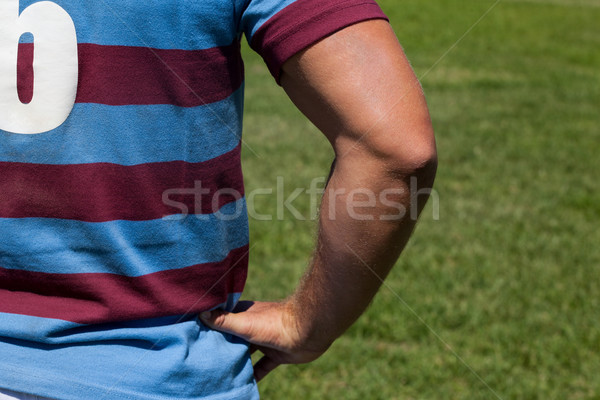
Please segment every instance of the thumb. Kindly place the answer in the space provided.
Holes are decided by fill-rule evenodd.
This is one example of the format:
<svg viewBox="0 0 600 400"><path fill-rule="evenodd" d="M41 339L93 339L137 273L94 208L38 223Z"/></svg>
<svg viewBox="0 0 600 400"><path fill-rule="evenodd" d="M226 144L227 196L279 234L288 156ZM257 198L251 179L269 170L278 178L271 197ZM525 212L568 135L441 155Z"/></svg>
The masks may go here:
<svg viewBox="0 0 600 400"><path fill-rule="evenodd" d="M224 332L229 333L242 338L248 340L250 335L250 328L251 324L244 313L232 313L220 310L215 310L211 311L205 311L200 314L200 320L208 326L213 329Z"/></svg>

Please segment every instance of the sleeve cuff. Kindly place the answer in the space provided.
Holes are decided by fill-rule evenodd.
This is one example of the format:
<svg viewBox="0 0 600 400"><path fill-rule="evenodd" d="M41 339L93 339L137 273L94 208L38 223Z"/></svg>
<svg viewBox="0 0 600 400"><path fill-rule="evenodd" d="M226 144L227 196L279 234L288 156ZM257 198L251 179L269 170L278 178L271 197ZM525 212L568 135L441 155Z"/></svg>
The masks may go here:
<svg viewBox="0 0 600 400"><path fill-rule="evenodd" d="M279 84L282 65L291 57L297 53L322 39L346 27L359 22L374 19L388 19L376 2L372 0L349 0L335 1L313 0L298 0L275 15L258 29L251 39L250 46L263 57L271 73Z"/></svg>

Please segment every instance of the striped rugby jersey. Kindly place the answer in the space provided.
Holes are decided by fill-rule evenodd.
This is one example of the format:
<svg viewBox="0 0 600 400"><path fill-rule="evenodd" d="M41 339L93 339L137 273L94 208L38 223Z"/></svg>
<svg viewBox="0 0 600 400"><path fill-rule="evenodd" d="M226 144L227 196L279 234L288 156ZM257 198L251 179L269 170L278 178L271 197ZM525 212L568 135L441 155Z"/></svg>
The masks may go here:
<svg viewBox="0 0 600 400"><path fill-rule="evenodd" d="M240 159L244 72L239 48L242 34L262 56L276 80L282 64L292 55L341 28L366 19L386 18L373 0L60 0L0 0L0 387L58 399L242 399L258 398L247 344L235 337L206 329L195 316L201 311L217 308L231 309L241 294L246 276L248 253L248 228Z"/></svg>

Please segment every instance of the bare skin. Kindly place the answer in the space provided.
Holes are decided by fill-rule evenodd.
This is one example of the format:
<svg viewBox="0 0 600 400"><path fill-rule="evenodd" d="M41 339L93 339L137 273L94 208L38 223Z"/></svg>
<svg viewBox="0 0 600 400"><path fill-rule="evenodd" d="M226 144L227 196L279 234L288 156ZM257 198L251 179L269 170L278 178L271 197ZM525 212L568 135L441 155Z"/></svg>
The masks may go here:
<svg viewBox="0 0 600 400"><path fill-rule="evenodd" d="M260 350L264 355L254 366L256 379L260 380L279 365L311 362L322 355L339 336L351 326L367 307L408 241L416 222L410 212L400 215L398 206L420 212L425 202L425 198L410 195L411 178L418 183L418 189L431 188L437 167L435 141L428 111L421 88L389 24L381 19L352 25L317 43L289 60L283 67L281 83L292 101L323 133L332 145L336 155L336 163L322 201L318 236L312 261L301 282L290 297L280 302L241 302L233 313L218 311L203 314L201 318L209 327L241 337L250 343L253 351ZM362 198L358 195L351 199L352 190L375 193L377 201L373 206L350 210L347 203ZM379 193L389 190L395 207L380 199Z"/></svg>

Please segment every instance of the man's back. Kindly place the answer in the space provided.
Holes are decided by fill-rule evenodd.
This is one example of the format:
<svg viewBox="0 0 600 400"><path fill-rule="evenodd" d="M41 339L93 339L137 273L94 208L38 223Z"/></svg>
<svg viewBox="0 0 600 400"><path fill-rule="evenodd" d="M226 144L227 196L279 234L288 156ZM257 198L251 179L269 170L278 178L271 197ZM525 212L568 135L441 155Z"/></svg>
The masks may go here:
<svg viewBox="0 0 600 400"><path fill-rule="evenodd" d="M248 231L240 161L243 90L243 68L239 51L240 35L245 32L255 48L260 51L276 78L282 63L305 47L351 23L385 16L372 2L360 0L322 2L314 0L284 1L221 1L85 2L70 0L46 2L7 0L0 7L0 64L3 71L13 71L0 87L0 338L0 387L63 399L100 398L228 398L257 398L247 344L234 336L209 330L195 315L208 309L232 310L244 286L248 255Z"/></svg>

